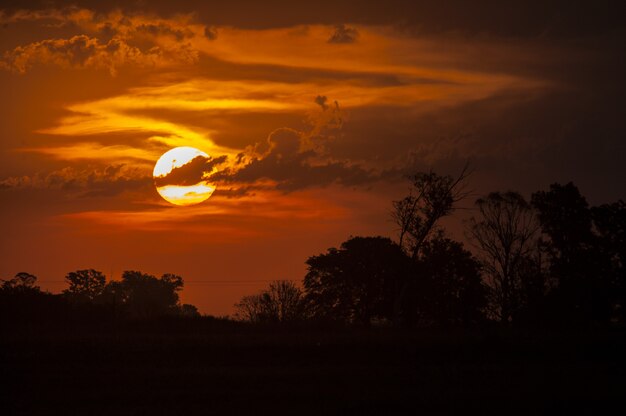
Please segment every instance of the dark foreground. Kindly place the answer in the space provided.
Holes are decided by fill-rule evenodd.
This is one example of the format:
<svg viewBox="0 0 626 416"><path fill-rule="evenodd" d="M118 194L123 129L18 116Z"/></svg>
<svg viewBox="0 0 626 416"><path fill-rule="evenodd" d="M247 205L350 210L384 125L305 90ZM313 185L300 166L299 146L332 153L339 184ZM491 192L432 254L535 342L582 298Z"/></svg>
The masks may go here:
<svg viewBox="0 0 626 416"><path fill-rule="evenodd" d="M334 415L463 414L480 412L499 415L566 414L606 414L620 412L626 403L626 340L623 329L595 329L559 331L506 331L498 330L450 331L330 330L294 328L254 328L206 319L198 320L112 324L94 326L76 325L55 328L35 326L2 329L0 348L3 387L0 391L0 414L128 415L194 414L211 415Z"/></svg>

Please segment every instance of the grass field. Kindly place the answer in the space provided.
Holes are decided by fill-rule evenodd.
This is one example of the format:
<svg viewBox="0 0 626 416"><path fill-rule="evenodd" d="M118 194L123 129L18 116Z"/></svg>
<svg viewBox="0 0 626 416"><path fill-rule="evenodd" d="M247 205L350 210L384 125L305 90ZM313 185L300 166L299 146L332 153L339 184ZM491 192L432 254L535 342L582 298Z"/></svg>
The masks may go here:
<svg viewBox="0 0 626 416"><path fill-rule="evenodd" d="M456 414L481 412L504 415L561 414L613 414L626 404L626 338L622 329L573 331L431 330L394 331L387 329L360 330L342 329L252 327L207 319L97 325L29 326L3 329L0 344L3 385L0 400L3 414L128 415L192 414L213 415L327 415Z"/></svg>

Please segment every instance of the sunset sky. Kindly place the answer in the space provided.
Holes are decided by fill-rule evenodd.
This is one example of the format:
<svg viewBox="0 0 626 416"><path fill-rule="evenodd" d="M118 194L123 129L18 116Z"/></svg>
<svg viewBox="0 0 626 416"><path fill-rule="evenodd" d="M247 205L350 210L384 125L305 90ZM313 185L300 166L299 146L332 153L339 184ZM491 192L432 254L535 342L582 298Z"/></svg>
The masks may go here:
<svg viewBox="0 0 626 416"><path fill-rule="evenodd" d="M319 1L312 2L242 1L219 2L181 0L173 2L117 1L33 2L25 10L19 1L4 1L0 14L0 277L9 278L22 270L37 275L41 287L56 293L65 288L65 273L90 267L118 279L123 270L139 270L150 274L177 273L186 279L182 300L197 306L203 314L226 315L242 295L254 293L273 279L302 279L306 259L355 235L397 235L390 217L391 201L405 196L408 186L405 175L432 168L442 174L457 174L468 161L474 170L469 183L475 197L494 190L518 190L526 196L553 183L573 181L593 205L626 198L625 30L622 14L606 5L573 6L570 2L444 2L408 1L363 2ZM152 174L156 162L163 153L177 146L195 147L211 157L177 175L204 175L217 188L208 200L193 206L174 206L158 196ZM462 221L472 210L461 210L447 223L453 237L463 239Z"/></svg>

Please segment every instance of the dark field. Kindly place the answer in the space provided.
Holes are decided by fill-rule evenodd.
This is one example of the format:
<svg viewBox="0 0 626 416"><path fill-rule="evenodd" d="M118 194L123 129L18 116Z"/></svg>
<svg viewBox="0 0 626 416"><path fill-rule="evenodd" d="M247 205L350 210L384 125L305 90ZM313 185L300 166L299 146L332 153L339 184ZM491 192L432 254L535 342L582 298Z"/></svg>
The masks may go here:
<svg viewBox="0 0 626 416"><path fill-rule="evenodd" d="M87 326L3 328L1 342L1 358L3 385L1 392L2 414L158 415L163 414L319 415L408 414L456 414L483 412L494 414L613 414L626 405L626 340L623 329L588 329L584 331L504 331L500 329L433 331L409 331L300 328L253 327L206 319Z"/></svg>

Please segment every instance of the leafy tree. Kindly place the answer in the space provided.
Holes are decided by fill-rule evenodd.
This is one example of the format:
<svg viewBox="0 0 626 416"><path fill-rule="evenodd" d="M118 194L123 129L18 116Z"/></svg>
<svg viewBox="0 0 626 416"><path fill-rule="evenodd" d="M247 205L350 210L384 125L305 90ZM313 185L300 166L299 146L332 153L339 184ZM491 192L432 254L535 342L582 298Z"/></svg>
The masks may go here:
<svg viewBox="0 0 626 416"><path fill-rule="evenodd" d="M271 282L267 289L258 294L243 297L238 304L235 305L237 318L252 322L268 322L281 323L301 321L306 317L305 305L302 292L295 284L289 281L281 280Z"/></svg>
<svg viewBox="0 0 626 416"><path fill-rule="evenodd" d="M146 318L171 314L175 314L179 311L178 307L179 297L177 292L183 288L183 280L180 276L165 274L159 279L154 276L136 271L124 271L121 281L113 281L108 283L103 291L103 298L105 302L113 305L117 311L136 318Z"/></svg>
<svg viewBox="0 0 626 416"><path fill-rule="evenodd" d="M177 292L179 292L184 287L184 282L182 277L171 273L167 273L162 275L161 279L160 279L165 286L170 288L170 289L174 295L175 302L178 302L178 296Z"/></svg>
<svg viewBox="0 0 626 416"><path fill-rule="evenodd" d="M393 303L395 295L402 284L407 268L407 257L400 247L387 238L379 237L354 237L342 244L339 249L331 248L327 253L312 257L307 260L308 270L304 280L305 293L313 314L317 318L347 322L355 322L368 326L374 318L384 318L391 319L393 311Z"/></svg>
<svg viewBox="0 0 626 416"><path fill-rule="evenodd" d="M16 292L27 292L40 291L39 287L35 285L37 277L29 273L25 272L18 272L12 279L4 280L0 288L5 291Z"/></svg>
<svg viewBox="0 0 626 416"><path fill-rule="evenodd" d="M587 202L573 183L569 181L567 185L551 184L549 192L541 191L533 193L531 199L533 206L537 209L542 231L550 237L552 249L556 251L554 255L569 261L582 250L593 244L594 240L592 229L592 215Z"/></svg>
<svg viewBox="0 0 626 416"><path fill-rule="evenodd" d="M529 298L526 292L536 289L532 285L539 285L538 291L543 292L543 281L537 279L536 270L531 268L538 263L533 263L537 258L539 224L537 222L532 208L520 194L515 192L494 192L476 201L480 216L469 219L469 234L480 251L482 263L491 290L492 312L501 322L510 322L529 304Z"/></svg>
<svg viewBox="0 0 626 416"><path fill-rule="evenodd" d="M65 279L69 284L69 288L62 292L71 299L92 302L102 294L104 290L106 281L104 274L93 269L87 269L68 273Z"/></svg>
<svg viewBox="0 0 626 416"><path fill-rule="evenodd" d="M52 322L62 316L60 313L66 311L66 304L61 297L42 290L36 285L37 277L29 273L23 272L19 272L12 279L2 280L0 287L0 328L8 328L12 326L19 326L35 322L42 323Z"/></svg>
<svg viewBox="0 0 626 416"><path fill-rule="evenodd" d="M409 296L410 304L406 309L409 315L413 316L413 321L431 322L438 325L467 325L481 321L483 317L483 309L487 306L486 289L482 282L480 263L460 243L444 237L441 233L434 238L424 243L422 249L422 255L416 269L417 278L412 280L415 285Z"/></svg>
<svg viewBox="0 0 626 416"><path fill-rule="evenodd" d="M557 285L553 294L553 303L559 306L556 312L564 319L582 319L607 320L611 313L609 275L610 277L610 260L601 249L601 241L593 231L593 216L588 204L575 185L571 182L565 185L552 184L548 192L542 191L532 194L532 204L537 209L542 231L547 238L544 246L550 260L550 272Z"/></svg>

